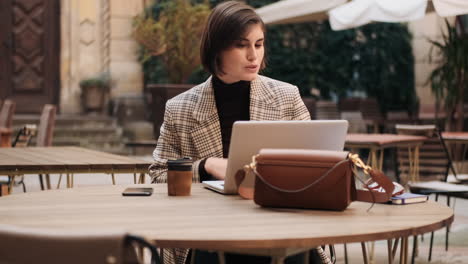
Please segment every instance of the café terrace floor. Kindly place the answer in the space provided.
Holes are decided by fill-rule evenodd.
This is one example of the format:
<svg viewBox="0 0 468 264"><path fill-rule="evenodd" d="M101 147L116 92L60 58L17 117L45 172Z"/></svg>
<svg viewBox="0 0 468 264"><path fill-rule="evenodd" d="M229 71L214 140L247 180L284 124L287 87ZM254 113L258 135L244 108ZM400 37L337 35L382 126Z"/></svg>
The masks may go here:
<svg viewBox="0 0 468 264"><path fill-rule="evenodd" d="M446 263L457 264L468 263L468 199L455 199L455 219L451 228L450 237L449 250L445 252L445 229L437 231L435 235L432 262L427 261L429 249L430 234L424 234L424 241L420 242L419 249L419 254L414 263L428 263L439 264ZM101 174L80 174L75 176L74 183L74 188L78 188L88 186L106 184L112 184L111 175ZM375 255L374 260L370 263L387 263L387 241L378 241L375 245ZM361 248L359 243L348 244L348 263L363 263ZM39 181L37 175L26 175L24 179L28 192L40 191ZM115 176L117 184L133 184L133 174L120 174ZM344 249L343 245L336 245L337 257L337 263L345 263L344 258ZM58 181L58 175L51 175L51 181L54 189ZM14 186L14 194L22 195L22 186ZM445 196L438 200L444 204L446 203ZM412 248L412 239L411 237L409 251L411 255ZM62 178L61 188L65 188L64 178ZM393 262L398 264L398 258ZM146 182L150 181L147 175ZM151 157L145 157L145 159L151 159ZM429 198L433 200L434 196ZM454 204L452 198L452 205Z"/></svg>

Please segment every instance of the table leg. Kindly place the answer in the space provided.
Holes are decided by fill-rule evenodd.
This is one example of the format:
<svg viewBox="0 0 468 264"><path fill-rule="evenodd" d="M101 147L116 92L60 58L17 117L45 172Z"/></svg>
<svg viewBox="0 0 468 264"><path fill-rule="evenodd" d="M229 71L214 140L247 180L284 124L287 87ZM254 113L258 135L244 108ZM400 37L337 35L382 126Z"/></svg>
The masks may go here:
<svg viewBox="0 0 468 264"><path fill-rule="evenodd" d="M383 163L384 153L384 149L382 149L379 151L379 155L378 168L380 171L383 171Z"/></svg>
<svg viewBox="0 0 468 264"><path fill-rule="evenodd" d="M401 238L400 255L400 264L405 264L407 263L408 249L408 237L403 237Z"/></svg>
<svg viewBox="0 0 468 264"><path fill-rule="evenodd" d="M415 154L414 160L415 172L415 177L416 181L420 181L419 172L419 161L420 151L420 147L421 146L417 145L414 152Z"/></svg>
<svg viewBox="0 0 468 264"><path fill-rule="evenodd" d="M345 254L344 259L345 257L344 261L345 259L345 264L348 264L348 257L347 246L348 245L344 244L344 256Z"/></svg>
<svg viewBox="0 0 468 264"><path fill-rule="evenodd" d="M387 240L387 249L388 259L388 263L391 264L393 263L392 246L392 239L388 239L390 240Z"/></svg>
<svg viewBox="0 0 468 264"><path fill-rule="evenodd" d="M137 178L136 173L133 174L134 178L134 184L137 184Z"/></svg>
<svg viewBox="0 0 468 264"><path fill-rule="evenodd" d="M145 182L145 173L142 173L140 174L139 183L144 184Z"/></svg>
<svg viewBox="0 0 468 264"><path fill-rule="evenodd" d="M401 238L400 253L400 259L399 263L402 264L404 264L404 244L405 242L403 237Z"/></svg>
<svg viewBox="0 0 468 264"><path fill-rule="evenodd" d="M71 177L69 173L67 173L66 186L67 188L71 188Z"/></svg>
<svg viewBox="0 0 468 264"><path fill-rule="evenodd" d="M43 174L39 174L38 177L41 189L42 190L46 189L44 187L44 185L42 175Z"/></svg>
<svg viewBox="0 0 468 264"><path fill-rule="evenodd" d="M412 253L411 264L414 264L416 255L417 255L417 249L418 245L417 240L417 235L413 236L413 248Z"/></svg>
<svg viewBox="0 0 468 264"><path fill-rule="evenodd" d="M368 264L369 263L367 255L366 245L364 244L367 242L361 242L361 245L363 257L363 262L364 264Z"/></svg>
<svg viewBox="0 0 468 264"><path fill-rule="evenodd" d="M373 241L371 242L369 242L369 249L368 253L369 257L367 258L369 258L369 262L373 262L375 253L375 242Z"/></svg>
<svg viewBox="0 0 468 264"><path fill-rule="evenodd" d="M408 147L408 160L409 164L408 179L406 179L410 181L413 182L415 181L414 176L414 153L412 151L411 147Z"/></svg>
<svg viewBox="0 0 468 264"><path fill-rule="evenodd" d="M468 144L463 144L463 150L462 155L463 155L461 159L461 164L459 169L461 169L456 173L463 173L464 171L464 165L465 165L464 163L468 148L467 149L468 145Z"/></svg>
<svg viewBox="0 0 468 264"><path fill-rule="evenodd" d="M115 177L114 173L111 173L112 183L114 185L116 185Z"/></svg>
<svg viewBox="0 0 468 264"><path fill-rule="evenodd" d="M218 263L220 264L224 264L226 263L225 258L224 252L220 251L217 252L218 258Z"/></svg>
<svg viewBox="0 0 468 264"><path fill-rule="evenodd" d="M310 260L310 254L309 252L311 251L308 251L304 252L304 264L309 264Z"/></svg>
<svg viewBox="0 0 468 264"><path fill-rule="evenodd" d="M61 182L62 178L62 174L60 174L59 177L57 185L57 187L55 188L59 189L60 187Z"/></svg>
<svg viewBox="0 0 468 264"><path fill-rule="evenodd" d="M51 174L45 174L46 184L48 190L52 189L51 188L50 175Z"/></svg>
<svg viewBox="0 0 468 264"><path fill-rule="evenodd" d="M374 165L376 165L377 158L375 157L377 157L376 152L378 150L376 150L372 148L373 149L370 149L369 157L368 160L367 164L374 168L378 168Z"/></svg>
<svg viewBox="0 0 468 264"><path fill-rule="evenodd" d="M8 194L12 194L14 183L14 181L15 175L9 175L8 178L9 176L9 181Z"/></svg>
<svg viewBox="0 0 468 264"><path fill-rule="evenodd" d="M396 253L398 248L399 240L401 239L397 238L396 237L392 250L392 259L395 259Z"/></svg>
<svg viewBox="0 0 468 264"><path fill-rule="evenodd" d="M285 259L285 257L272 256L271 264L283 264Z"/></svg>

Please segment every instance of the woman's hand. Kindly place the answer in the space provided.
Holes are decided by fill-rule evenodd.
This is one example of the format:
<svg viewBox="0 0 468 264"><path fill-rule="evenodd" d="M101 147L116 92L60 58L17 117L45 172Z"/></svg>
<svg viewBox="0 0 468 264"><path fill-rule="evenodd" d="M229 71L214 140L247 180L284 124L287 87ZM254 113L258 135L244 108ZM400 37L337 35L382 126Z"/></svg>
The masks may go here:
<svg viewBox="0 0 468 264"><path fill-rule="evenodd" d="M224 180L226 172L227 166L227 159L220 158L216 158L212 157L213 158L208 158L205 163L205 171L214 177L219 180Z"/></svg>

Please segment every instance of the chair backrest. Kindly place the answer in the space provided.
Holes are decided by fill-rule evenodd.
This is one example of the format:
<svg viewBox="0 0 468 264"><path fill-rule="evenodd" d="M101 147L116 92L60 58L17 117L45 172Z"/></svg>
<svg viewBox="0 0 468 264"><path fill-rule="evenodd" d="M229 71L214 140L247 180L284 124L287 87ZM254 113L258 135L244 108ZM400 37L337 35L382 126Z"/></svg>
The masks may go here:
<svg viewBox="0 0 468 264"><path fill-rule="evenodd" d="M56 108L54 105L46 104L43 108L38 128L37 138L36 145L39 146L50 146L52 145L53 133L55 125L56 112Z"/></svg>
<svg viewBox="0 0 468 264"><path fill-rule="evenodd" d="M362 98L356 97L351 97L347 98L344 98L339 100L338 104L338 108L340 112L351 112L360 111L360 103L362 100Z"/></svg>
<svg viewBox="0 0 468 264"><path fill-rule="evenodd" d="M341 119L339 111L336 103L332 101L317 101L316 106L316 119L320 120L335 119L333 120Z"/></svg>
<svg viewBox="0 0 468 264"><path fill-rule="evenodd" d="M434 180L442 180L446 181L450 165L450 157L447 151L446 145L440 136L438 129L435 125L396 125L396 130L398 134L425 136L429 137L422 145L419 150L419 180L423 181ZM406 148L398 148L397 153L399 164L399 172L400 178L407 176L409 168L408 149Z"/></svg>
<svg viewBox="0 0 468 264"><path fill-rule="evenodd" d="M140 246L149 247L158 264L159 258L155 249L149 243L142 239L134 236L130 236L121 231L111 231L107 232L101 231L70 231L51 229L46 230L42 229L27 228L14 226L0 225L0 263L14 263L18 264L35 263L50 263L48 264L63 263L75 264L82 263L95 264L110 263L114 264L123 263L139 263L135 249L135 242Z"/></svg>
<svg viewBox="0 0 468 264"><path fill-rule="evenodd" d="M381 122L385 120L384 116L381 111L378 101L374 98L368 97L370 98L363 98L360 102L360 110L362 114L363 119L366 120L372 120L377 122Z"/></svg>
<svg viewBox="0 0 468 264"><path fill-rule="evenodd" d="M349 122L348 133L365 133L366 131L366 125L363 118L362 117L362 113L358 111L343 111L345 112L341 112L341 119L347 120Z"/></svg>
<svg viewBox="0 0 468 264"><path fill-rule="evenodd" d="M10 128L12 127L12 123L14 112L15 112L16 104L14 101L10 100L6 99L8 100L5 100L1 108L0 113L0 127Z"/></svg>
<svg viewBox="0 0 468 264"><path fill-rule="evenodd" d="M313 98L307 97L303 97L302 99L310 114L311 119L316 119L316 100Z"/></svg>

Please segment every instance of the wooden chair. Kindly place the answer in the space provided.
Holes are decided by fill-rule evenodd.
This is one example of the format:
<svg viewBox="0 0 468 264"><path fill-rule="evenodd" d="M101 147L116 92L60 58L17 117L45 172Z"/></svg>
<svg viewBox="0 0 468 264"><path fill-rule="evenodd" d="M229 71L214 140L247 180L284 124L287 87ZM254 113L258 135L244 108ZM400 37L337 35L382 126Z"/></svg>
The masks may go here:
<svg viewBox="0 0 468 264"><path fill-rule="evenodd" d="M308 97L302 97L302 99L305 105L309 111L311 119L316 119L316 100L314 98Z"/></svg>
<svg viewBox="0 0 468 264"><path fill-rule="evenodd" d="M105 263L126 264L145 263L142 255L143 249L149 249L151 256L151 263L157 264L161 263L158 253L155 247L142 238L119 231L73 231L52 229L46 230L14 226L0 225L0 254L2 263L47 263L51 264L60 263L78 264L79 263L98 264Z"/></svg>
<svg viewBox="0 0 468 264"><path fill-rule="evenodd" d="M16 108L16 104L14 101L10 100L6 99L8 100L5 100L1 108L0 113L0 127L9 128L13 127L12 126L12 122L14 113Z"/></svg>
<svg viewBox="0 0 468 264"><path fill-rule="evenodd" d="M336 103L332 101L317 101L316 106L316 119L319 120L323 120L332 119L336 120L337 119L341 119L339 111Z"/></svg>
<svg viewBox="0 0 468 264"><path fill-rule="evenodd" d="M0 147L9 147L11 144L12 125L12 121L16 106L15 102L11 100L5 100L5 101L2 106L0 112Z"/></svg>
<svg viewBox="0 0 468 264"><path fill-rule="evenodd" d="M447 206L450 206L450 197L455 197L466 198L467 191L461 190L459 185L455 184L447 183L447 177L451 169L456 178L456 172L453 166L451 158L446 145L436 125L396 125L396 130L398 134L412 135L427 136L428 138L419 149L417 172L416 175L420 175L415 178L407 182L411 192L415 193L430 194L435 194L436 202L440 194L447 196ZM410 163L411 162L408 158L408 149L397 149L397 153L399 166L398 172L400 180L403 177L408 178ZM431 261L433 240L433 231L431 235L429 257L427 258ZM448 250L448 240L449 228L447 225L446 238L446 250Z"/></svg>
<svg viewBox="0 0 468 264"><path fill-rule="evenodd" d="M380 133L378 132L382 130L380 128L384 126L386 119L384 115L381 111L378 101L374 98L368 97L370 98L364 98L360 101L360 105L359 105L363 120L364 120L367 126L372 128L372 132L375 133Z"/></svg>
<svg viewBox="0 0 468 264"><path fill-rule="evenodd" d="M12 144L12 147L26 147L28 146L30 142L32 137L36 135L37 128L36 125L25 125L17 134ZM6 182L2 182L3 184L7 184L8 186L8 191L4 194L10 193L13 185L13 177L9 176L6 177L8 177ZM20 178L19 179L18 181L15 180L14 184L21 184L23 188L23 192L26 192L26 187L24 181L24 177L22 176L20 177L16 177L16 179Z"/></svg>
<svg viewBox="0 0 468 264"><path fill-rule="evenodd" d="M26 124L17 134L12 144L12 147L28 147L33 136L35 136L37 132L37 126L34 124Z"/></svg>
<svg viewBox="0 0 468 264"><path fill-rule="evenodd" d="M40 119L38 129L36 142L36 146L41 147L52 146L53 134L54 129L55 125L56 113L56 108L54 105L46 104L43 108ZM51 189L50 177L49 173L45 175L46 181L47 189ZM44 183L43 178L41 173L39 179L42 191L44 189Z"/></svg>

